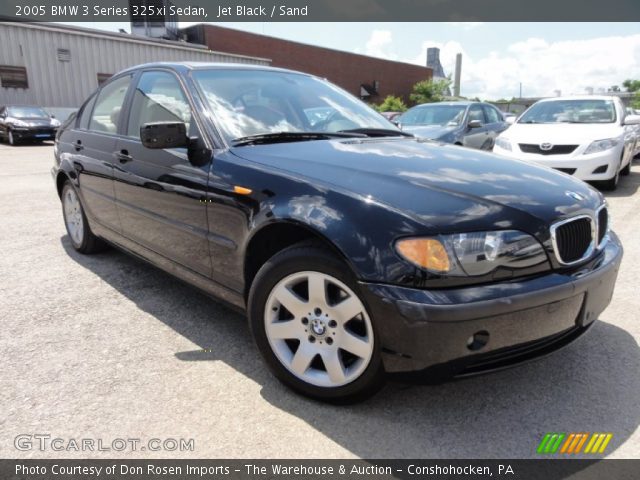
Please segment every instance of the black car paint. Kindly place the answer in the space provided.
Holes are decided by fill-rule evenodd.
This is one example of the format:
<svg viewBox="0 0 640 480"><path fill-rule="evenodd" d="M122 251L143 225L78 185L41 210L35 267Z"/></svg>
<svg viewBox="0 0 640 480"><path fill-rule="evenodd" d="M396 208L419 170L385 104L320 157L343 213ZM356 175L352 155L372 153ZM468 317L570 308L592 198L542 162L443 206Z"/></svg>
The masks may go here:
<svg viewBox="0 0 640 480"><path fill-rule="evenodd" d="M465 111L463 119L458 125L414 125L402 123L402 115L393 120L402 126L403 130L416 136L442 142L470 147L490 151L493 147L496 137L510 126L504 118L502 114L496 109L492 105L480 102L445 102L448 104L465 106ZM476 106L482 109L489 108L494 110L501 120L498 122L489 122L484 113L485 121L480 126L472 127L469 124L469 112L470 108ZM419 105L413 108L419 109L426 106Z"/></svg>
<svg viewBox="0 0 640 480"><path fill-rule="evenodd" d="M623 250L613 233L606 249L583 265L570 268L560 266L553 255L548 226L556 220L594 211L603 201L601 194L580 181L554 171L476 151L408 138L354 138L236 147L225 146L214 125L215 112L208 112L190 78L191 66L177 65L144 66L130 71L136 76L144 69L165 69L178 75L192 105L201 138L210 152L211 162L195 167L187 157L186 149L150 151L123 135L123 124L115 135L79 130L82 110L75 125L58 133L54 174L58 187L68 178L78 191L93 233L242 310L246 309L248 251L282 226L296 227L330 244L361 282L367 305L380 326L385 365L388 371L418 370L495 351L511 343L527 342L569 323L584 330L608 304ZM400 258L393 249L394 242L403 237L489 230L514 228L535 236L546 249L550 264L521 273L516 279L511 271L501 271L479 278L449 277L427 273ZM487 329L498 339L476 354L465 347L469 334ZM517 305L533 309L528 320L546 325L537 329L527 324L525 334L516 334L523 326ZM462 311L449 325L433 313ZM253 190L249 196L234 192L235 185ZM566 315L554 323L554 304ZM576 192L584 198L579 202L565 192ZM600 299L594 306L585 303L590 297ZM120 118L126 118L128 105L124 107ZM435 344L443 334L448 340ZM582 294L575 285L582 281ZM131 157L123 161L123 150ZM495 334L492 325L503 329Z"/></svg>

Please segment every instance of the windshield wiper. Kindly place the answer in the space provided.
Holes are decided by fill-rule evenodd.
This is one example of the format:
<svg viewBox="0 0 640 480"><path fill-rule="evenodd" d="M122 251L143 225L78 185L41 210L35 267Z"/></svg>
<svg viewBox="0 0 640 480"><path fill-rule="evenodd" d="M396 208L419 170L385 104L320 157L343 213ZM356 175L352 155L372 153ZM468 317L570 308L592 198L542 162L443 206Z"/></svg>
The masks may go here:
<svg viewBox="0 0 640 480"><path fill-rule="evenodd" d="M398 130L391 129L377 128L356 128L352 129L341 130L337 133L355 134L362 134L368 137L389 137L393 136L414 137L414 135L409 133Z"/></svg>
<svg viewBox="0 0 640 480"><path fill-rule="evenodd" d="M333 138L343 138L366 137L366 135L355 132L322 132L285 131L281 132L275 132L259 134L235 138L232 141L233 146L240 146L254 144L261 144L304 141L317 140L321 140Z"/></svg>

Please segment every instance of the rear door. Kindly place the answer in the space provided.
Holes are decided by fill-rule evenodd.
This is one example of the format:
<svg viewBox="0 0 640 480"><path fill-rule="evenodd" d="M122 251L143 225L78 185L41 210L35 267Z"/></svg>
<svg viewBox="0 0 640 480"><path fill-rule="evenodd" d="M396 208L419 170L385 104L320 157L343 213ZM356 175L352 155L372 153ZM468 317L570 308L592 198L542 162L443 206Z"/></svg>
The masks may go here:
<svg viewBox="0 0 640 480"><path fill-rule="evenodd" d="M484 113L486 121L487 131L491 140L490 144L486 145L487 149L493 148L493 145L497 136L508 127L508 125L498 110L494 107L490 105L486 104L481 106L484 110Z"/></svg>
<svg viewBox="0 0 640 480"><path fill-rule="evenodd" d="M127 123L123 127L122 136L116 143L115 193L124 235L143 246L205 276L211 276L211 263L207 238L208 227L205 201L210 163L197 168L189 162L187 148L159 149L149 149L143 146L140 140L140 128L143 124L153 122L185 122L189 137L202 137L193 115L191 104L179 79L173 72L166 70L146 70L139 76L131 97Z"/></svg>
<svg viewBox="0 0 640 480"><path fill-rule="evenodd" d="M77 121L76 128L64 134L62 139L70 153L75 169L78 173L80 192L85 208L92 219L114 231L121 233L121 227L115 204L114 175L114 154L121 111L132 79L132 75L126 75L117 78L104 85L98 93L86 103Z"/></svg>

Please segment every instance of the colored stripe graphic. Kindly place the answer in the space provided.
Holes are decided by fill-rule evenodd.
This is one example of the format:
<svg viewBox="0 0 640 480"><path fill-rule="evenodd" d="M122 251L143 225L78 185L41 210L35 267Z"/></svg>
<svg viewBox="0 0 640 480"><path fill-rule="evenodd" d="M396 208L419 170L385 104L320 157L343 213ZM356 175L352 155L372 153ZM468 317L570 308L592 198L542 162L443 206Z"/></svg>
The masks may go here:
<svg viewBox="0 0 640 480"><path fill-rule="evenodd" d="M582 453L589 454L603 454L614 435L611 433L595 433L591 434L587 432L573 433L567 433L549 432L544 435L537 449L537 454L553 454L557 453L564 454L578 454ZM586 449L582 450L586 443Z"/></svg>

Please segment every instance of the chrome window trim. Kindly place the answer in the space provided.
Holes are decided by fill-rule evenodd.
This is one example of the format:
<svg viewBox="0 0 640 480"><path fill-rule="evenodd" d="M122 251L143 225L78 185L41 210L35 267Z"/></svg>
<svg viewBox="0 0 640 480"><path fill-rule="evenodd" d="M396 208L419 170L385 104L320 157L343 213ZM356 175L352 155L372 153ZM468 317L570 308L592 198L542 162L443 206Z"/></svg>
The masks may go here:
<svg viewBox="0 0 640 480"><path fill-rule="evenodd" d="M592 216L583 214L583 215L574 216L552 224L550 228L551 239L555 257L560 264L564 266L571 266L582 262L589 258L592 255L596 248L597 234L597 216L595 221ZM589 220L591 227L591 240L587 249L582 257L572 262L564 262L561 258L557 242L556 230L561 226L583 218L585 218Z"/></svg>

